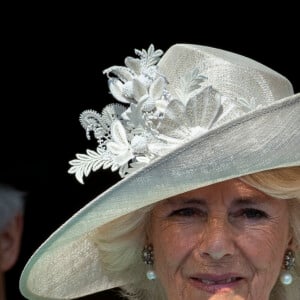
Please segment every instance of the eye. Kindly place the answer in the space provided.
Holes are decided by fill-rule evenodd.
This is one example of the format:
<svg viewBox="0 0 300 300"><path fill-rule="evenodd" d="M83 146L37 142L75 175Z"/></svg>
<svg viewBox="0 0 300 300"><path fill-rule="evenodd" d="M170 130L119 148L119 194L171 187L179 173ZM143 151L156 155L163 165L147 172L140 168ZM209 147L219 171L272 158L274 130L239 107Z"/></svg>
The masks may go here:
<svg viewBox="0 0 300 300"><path fill-rule="evenodd" d="M180 216L184 217L201 216L205 213L196 208L188 207L186 208L184 208L173 211L170 215L171 216Z"/></svg>
<svg viewBox="0 0 300 300"><path fill-rule="evenodd" d="M249 219L259 219L266 218L269 216L263 211L258 209L250 208L246 208L241 211L241 215Z"/></svg>

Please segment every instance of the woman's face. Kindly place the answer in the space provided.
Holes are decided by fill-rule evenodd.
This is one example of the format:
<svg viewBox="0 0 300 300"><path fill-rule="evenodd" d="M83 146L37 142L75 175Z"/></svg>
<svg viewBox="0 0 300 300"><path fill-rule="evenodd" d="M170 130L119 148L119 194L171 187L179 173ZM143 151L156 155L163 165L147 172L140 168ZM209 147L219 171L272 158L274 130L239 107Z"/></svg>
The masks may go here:
<svg viewBox="0 0 300 300"><path fill-rule="evenodd" d="M287 201L275 199L236 179L194 190L165 200L155 206L152 213L149 240L152 244L154 249L154 268L167 294L168 298L172 300L233 299L264 300L268 299L271 291L276 282L280 272L285 251L289 246L290 240Z"/></svg>

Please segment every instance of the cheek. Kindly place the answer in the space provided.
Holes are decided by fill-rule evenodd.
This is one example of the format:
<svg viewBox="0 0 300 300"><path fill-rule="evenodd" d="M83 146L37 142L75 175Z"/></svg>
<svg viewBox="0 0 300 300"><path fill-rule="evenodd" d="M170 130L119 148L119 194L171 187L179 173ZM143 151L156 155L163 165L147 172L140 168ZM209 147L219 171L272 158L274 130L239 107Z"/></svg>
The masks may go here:
<svg viewBox="0 0 300 300"><path fill-rule="evenodd" d="M154 267L157 274L161 281L168 285L173 284L179 285L181 280L181 268L184 264L185 260L189 255L192 250L194 242L192 235L188 233L188 229L180 226L172 225L168 224L164 224L164 226L158 226L154 227L151 231L151 241L153 245L154 251Z"/></svg>
<svg viewBox="0 0 300 300"><path fill-rule="evenodd" d="M262 226L255 229L252 229L245 233L241 239L239 239L239 244L243 254L246 258L248 262L253 269L254 278L259 278L259 282L270 282L275 283L281 269L283 256L288 246L288 223L284 221L282 222L275 222L266 226Z"/></svg>

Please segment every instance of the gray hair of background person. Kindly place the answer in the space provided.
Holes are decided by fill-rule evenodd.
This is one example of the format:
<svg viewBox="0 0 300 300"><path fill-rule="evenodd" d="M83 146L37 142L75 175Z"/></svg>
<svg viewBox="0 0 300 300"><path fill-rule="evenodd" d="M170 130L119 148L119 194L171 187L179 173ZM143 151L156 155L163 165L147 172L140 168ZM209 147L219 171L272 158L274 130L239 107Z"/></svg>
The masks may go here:
<svg viewBox="0 0 300 300"><path fill-rule="evenodd" d="M0 184L0 230L3 230L5 227L14 216L20 213L23 213L24 207L24 200L26 193L15 188L15 187L8 185L4 184Z"/></svg>

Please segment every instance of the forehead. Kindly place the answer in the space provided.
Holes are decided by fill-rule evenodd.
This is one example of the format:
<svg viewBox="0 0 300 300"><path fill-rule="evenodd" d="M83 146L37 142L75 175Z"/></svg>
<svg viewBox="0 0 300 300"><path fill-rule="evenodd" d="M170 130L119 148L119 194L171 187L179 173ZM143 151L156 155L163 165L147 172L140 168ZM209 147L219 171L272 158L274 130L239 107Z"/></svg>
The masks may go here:
<svg viewBox="0 0 300 300"><path fill-rule="evenodd" d="M190 202L188 203L194 202L198 204L209 205L218 203L222 202L227 204L230 203L230 205L233 203L240 205L249 204L256 204L266 202L270 204L275 201L283 203L286 202L274 198L251 186L238 179L230 180L204 187L189 191L169 198L162 201L158 204L171 205Z"/></svg>
<svg viewBox="0 0 300 300"><path fill-rule="evenodd" d="M203 187L193 190L171 197L170 199L175 198L183 198L193 196L201 195L220 194L237 194L246 196L249 195L258 195L267 196L267 195L255 188L245 183L239 179L232 179L230 180L214 184L204 187Z"/></svg>

